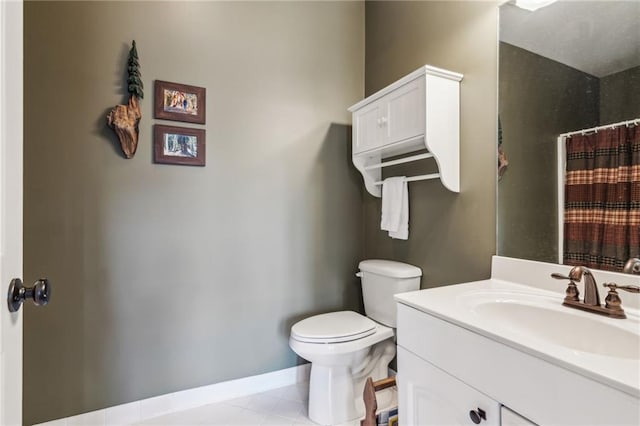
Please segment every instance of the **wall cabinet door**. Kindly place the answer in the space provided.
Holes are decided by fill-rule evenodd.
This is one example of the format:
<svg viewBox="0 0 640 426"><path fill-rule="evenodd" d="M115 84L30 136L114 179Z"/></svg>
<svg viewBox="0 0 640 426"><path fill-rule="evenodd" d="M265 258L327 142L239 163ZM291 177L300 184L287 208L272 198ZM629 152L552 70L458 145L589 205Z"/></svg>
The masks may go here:
<svg viewBox="0 0 640 426"><path fill-rule="evenodd" d="M353 114L354 127L353 136L353 152L358 153L372 149L382 144L382 140L383 134L381 129L383 112L382 109L382 102L378 101L364 107Z"/></svg>
<svg viewBox="0 0 640 426"><path fill-rule="evenodd" d="M354 124L354 153L358 153L424 135L425 129L425 78L419 78L404 85L368 105L356 111L353 116Z"/></svg>
<svg viewBox="0 0 640 426"><path fill-rule="evenodd" d="M425 134L425 78L420 78L404 85L389 94L386 98L384 120L383 118L384 143L388 144L418 137Z"/></svg>
<svg viewBox="0 0 640 426"><path fill-rule="evenodd" d="M448 426L469 425L496 426L500 425L500 404L403 348L398 346L398 369L399 423L405 426Z"/></svg>

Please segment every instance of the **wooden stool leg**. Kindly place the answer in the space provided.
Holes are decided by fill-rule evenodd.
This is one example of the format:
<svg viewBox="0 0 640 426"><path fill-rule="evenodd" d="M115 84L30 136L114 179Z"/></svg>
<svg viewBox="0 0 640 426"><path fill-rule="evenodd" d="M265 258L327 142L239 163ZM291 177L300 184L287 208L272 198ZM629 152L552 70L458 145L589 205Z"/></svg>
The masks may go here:
<svg viewBox="0 0 640 426"><path fill-rule="evenodd" d="M361 426L377 426L376 420L377 402L375 394L376 391L382 390L396 385L395 377L391 377L374 382L371 377L368 377L366 381L363 393L363 398L365 406L365 417L361 422Z"/></svg>
<svg viewBox="0 0 640 426"><path fill-rule="evenodd" d="M375 395L375 389L372 378L368 377L366 381L363 393L363 398L365 406L365 418L361 422L361 426L377 426L376 421L377 402Z"/></svg>

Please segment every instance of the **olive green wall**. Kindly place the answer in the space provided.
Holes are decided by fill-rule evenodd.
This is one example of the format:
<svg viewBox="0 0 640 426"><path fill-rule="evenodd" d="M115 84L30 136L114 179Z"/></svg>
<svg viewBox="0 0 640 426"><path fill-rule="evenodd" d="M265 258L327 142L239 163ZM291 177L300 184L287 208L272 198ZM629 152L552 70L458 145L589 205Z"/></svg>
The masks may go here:
<svg viewBox="0 0 640 426"><path fill-rule="evenodd" d="M364 3L355 2L251 3L239 2L25 2L25 275L28 282L47 275L54 285L52 303L44 309L26 308L24 350L24 422L30 424L180 390L291 367L301 362L287 346L291 323L313 313L360 307L360 288L354 273L363 255L361 178L350 163L350 115L345 108L364 97ZM207 89L206 125L207 137L206 168L152 164L152 124L182 124L152 119L153 80L158 79L201 86ZM138 151L134 159L124 160L105 118L111 106L125 102L124 83L127 52L133 38L137 41L145 93Z"/></svg>
<svg viewBox="0 0 640 426"><path fill-rule="evenodd" d="M512 45L500 42L500 55L499 111L503 134L503 148L510 165L498 185L498 254L505 256L557 263L558 257L557 193L557 138L559 134L578 129L589 128L598 124L599 110L599 79L586 73Z"/></svg>
<svg viewBox="0 0 640 426"><path fill-rule="evenodd" d="M639 118L640 116L640 67L635 67L630 69L601 78L600 83L600 124L604 125L617 122Z"/></svg>
<svg viewBox="0 0 640 426"><path fill-rule="evenodd" d="M438 180L409 183L410 211L409 237L407 241L393 240L380 230L380 199L366 193L364 197L365 219L365 256L371 258L386 258L415 264L423 269L422 288L486 278L490 276L491 255L495 254L496 240L496 153L497 41L498 11L497 2L458 2L452 1L434 2L376 2L367 2L366 13L366 94L370 94L425 64L436 66L465 74L461 86L461 193L449 192ZM394 173L419 174L423 172L422 165L413 164L406 167L398 167Z"/></svg>

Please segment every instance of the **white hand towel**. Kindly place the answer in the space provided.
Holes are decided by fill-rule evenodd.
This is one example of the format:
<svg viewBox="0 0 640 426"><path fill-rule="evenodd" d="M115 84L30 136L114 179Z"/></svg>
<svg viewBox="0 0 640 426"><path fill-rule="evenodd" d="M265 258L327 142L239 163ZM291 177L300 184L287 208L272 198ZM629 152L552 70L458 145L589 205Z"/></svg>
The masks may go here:
<svg viewBox="0 0 640 426"><path fill-rule="evenodd" d="M393 238L404 239L408 239L408 193L407 184L404 176L400 177L393 177L385 179L382 186L382 206L381 229L389 231L389 235Z"/></svg>
<svg viewBox="0 0 640 426"><path fill-rule="evenodd" d="M406 240L408 239L409 210L408 201L408 187L407 183L403 178L402 191L402 199L401 204L399 226L397 231L389 231L389 236L392 238Z"/></svg>

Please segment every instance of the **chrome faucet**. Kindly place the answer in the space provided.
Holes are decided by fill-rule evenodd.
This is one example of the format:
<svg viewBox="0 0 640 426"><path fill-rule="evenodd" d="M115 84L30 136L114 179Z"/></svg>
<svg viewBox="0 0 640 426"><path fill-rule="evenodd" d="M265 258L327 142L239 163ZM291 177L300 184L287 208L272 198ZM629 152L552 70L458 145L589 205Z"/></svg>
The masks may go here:
<svg viewBox="0 0 640 426"><path fill-rule="evenodd" d="M590 306L600 306L600 299L596 281L593 275L589 269L583 266L576 266L571 269L569 273L569 279L573 281L580 281L584 275L584 298L583 303Z"/></svg>
<svg viewBox="0 0 640 426"><path fill-rule="evenodd" d="M594 276L589 269L583 266L576 266L571 269L568 276L552 272L551 277L558 279L564 279L569 281L564 300L562 305L608 316L614 318L627 318L621 306L621 300L617 291L619 289L634 293L640 293L640 287L628 285L624 286L613 283L606 283L602 285L609 288L609 292L605 300L605 305L601 306L599 294ZM579 293L575 282L580 281L584 276L584 283L585 295L583 301L580 300Z"/></svg>

